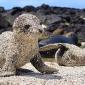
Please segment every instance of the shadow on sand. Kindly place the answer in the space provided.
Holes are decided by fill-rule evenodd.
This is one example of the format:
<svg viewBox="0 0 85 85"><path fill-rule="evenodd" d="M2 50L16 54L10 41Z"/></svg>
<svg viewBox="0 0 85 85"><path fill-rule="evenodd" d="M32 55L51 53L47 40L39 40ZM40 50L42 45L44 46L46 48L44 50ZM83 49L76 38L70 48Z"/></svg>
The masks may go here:
<svg viewBox="0 0 85 85"><path fill-rule="evenodd" d="M24 69L20 68L21 69L17 69L17 74L15 75L20 76L24 76L35 77L41 79L49 80L50 79L59 79L57 80L64 79L62 77L57 75L58 74L44 74L32 71L28 69Z"/></svg>

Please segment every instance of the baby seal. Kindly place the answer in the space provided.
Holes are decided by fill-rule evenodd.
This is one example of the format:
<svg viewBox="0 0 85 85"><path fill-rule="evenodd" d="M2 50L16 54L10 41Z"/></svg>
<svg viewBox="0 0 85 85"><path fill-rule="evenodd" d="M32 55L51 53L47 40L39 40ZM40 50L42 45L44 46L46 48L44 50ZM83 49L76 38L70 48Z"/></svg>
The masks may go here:
<svg viewBox="0 0 85 85"><path fill-rule="evenodd" d="M3 32L0 36L0 76L8 76L15 75L16 73L16 69L17 69L24 65L28 62L30 61L32 64L39 72L44 73L53 73L58 71L54 68L48 67L50 66L45 65L41 58L39 53L38 40L40 36L40 34L44 31L41 25L40 26L40 22L39 20L36 16L31 14L26 13L19 16L19 17L15 19L13 26L13 31L11 31Z"/></svg>

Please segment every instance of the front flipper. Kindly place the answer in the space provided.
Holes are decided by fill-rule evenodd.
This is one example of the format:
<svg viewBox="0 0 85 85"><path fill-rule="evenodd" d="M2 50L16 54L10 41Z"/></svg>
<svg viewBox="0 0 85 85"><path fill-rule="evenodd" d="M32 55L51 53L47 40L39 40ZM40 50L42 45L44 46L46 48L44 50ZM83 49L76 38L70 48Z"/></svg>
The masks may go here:
<svg viewBox="0 0 85 85"><path fill-rule="evenodd" d="M35 57L30 60L31 63L39 72L49 74L53 73L57 73L59 71L57 69L49 67L50 66L45 65L41 58L40 54L39 54L35 56L33 56Z"/></svg>

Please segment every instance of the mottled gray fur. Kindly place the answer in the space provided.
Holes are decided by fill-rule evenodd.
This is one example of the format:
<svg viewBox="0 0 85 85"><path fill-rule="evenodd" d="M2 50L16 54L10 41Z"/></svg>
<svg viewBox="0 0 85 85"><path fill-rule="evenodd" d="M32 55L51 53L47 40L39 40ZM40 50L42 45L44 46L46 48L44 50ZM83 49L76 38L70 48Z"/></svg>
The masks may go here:
<svg viewBox="0 0 85 85"><path fill-rule="evenodd" d="M45 65L41 59L40 55L39 54L38 39L39 38L41 33L39 32L43 31L42 27L41 27L39 19L34 15L30 14L23 14L21 15L17 18L15 20L13 26L13 32L9 31L5 32L0 35L0 76L6 76L15 75L16 73L16 69L17 69L24 65L28 62L30 61L34 66L37 70L43 73L52 73L57 71L56 69L48 67L49 66Z"/></svg>
<svg viewBox="0 0 85 85"><path fill-rule="evenodd" d="M63 44L58 44L60 45L59 48L56 53L55 56L56 59L58 64L60 65L67 66L80 66L85 65L85 49L83 49L77 46L71 44L67 44L65 43Z"/></svg>

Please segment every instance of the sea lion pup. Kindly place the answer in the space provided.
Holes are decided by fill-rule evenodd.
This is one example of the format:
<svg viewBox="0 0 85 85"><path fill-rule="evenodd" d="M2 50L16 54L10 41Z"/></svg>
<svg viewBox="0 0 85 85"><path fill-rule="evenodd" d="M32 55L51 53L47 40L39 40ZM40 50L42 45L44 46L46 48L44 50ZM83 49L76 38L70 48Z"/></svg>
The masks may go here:
<svg viewBox="0 0 85 85"><path fill-rule="evenodd" d="M40 27L40 22L38 18L34 15L25 13L25 14L20 15L19 17L15 19L13 26L13 32L9 31L5 32L0 35L0 76L8 76L15 75L16 73L16 69L17 69L24 65L28 62L30 61L35 68L42 73L53 73L59 71L54 68L48 67L50 66L45 65L41 59L39 52L38 41L38 39L40 35L43 30L41 26Z"/></svg>
<svg viewBox="0 0 85 85"><path fill-rule="evenodd" d="M84 66L85 64L85 49L83 49L79 47L72 44L68 44L64 43L65 44L59 44L59 48L55 54L55 58L56 58L58 64L62 66Z"/></svg>
<svg viewBox="0 0 85 85"><path fill-rule="evenodd" d="M76 33L72 32L70 32L64 35L60 35L52 36L46 39L40 41L39 44L40 47L50 44L59 43L66 43L73 44L79 46L77 45L81 46L80 45L78 41L78 38Z"/></svg>
<svg viewBox="0 0 85 85"><path fill-rule="evenodd" d="M44 51L49 50L56 49L55 58L58 65L63 66L81 66L85 65L85 49L83 49L79 47L72 44L62 43L54 43L56 44L51 44L44 46L40 48L40 51Z"/></svg>

